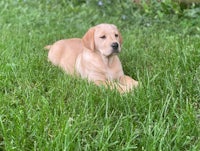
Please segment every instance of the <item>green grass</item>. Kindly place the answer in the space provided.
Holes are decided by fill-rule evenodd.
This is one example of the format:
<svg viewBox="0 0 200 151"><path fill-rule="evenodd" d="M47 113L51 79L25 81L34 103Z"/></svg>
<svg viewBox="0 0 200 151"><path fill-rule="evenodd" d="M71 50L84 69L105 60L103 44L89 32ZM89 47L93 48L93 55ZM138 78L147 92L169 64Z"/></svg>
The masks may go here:
<svg viewBox="0 0 200 151"><path fill-rule="evenodd" d="M114 150L118 151L125 150L151 151L186 150L196 151L200 150L200 74L200 45L199 20L184 19L156 21L152 21L148 18L137 18L133 22L122 20L115 16L109 16L103 15L95 9L89 7L88 4L74 5L70 2L66 3L62 1L55 2L49 1L44 2L34 1L13 1L9 0L0 2L0 116L0 150L10 151L49 150ZM64 72L47 61L47 52L42 48L46 45L60 39L72 37L82 37L88 28L102 22L115 23L122 32L124 44L120 57L125 73L138 80L141 86L133 92L121 95L117 92L94 86L86 81L68 76Z"/></svg>

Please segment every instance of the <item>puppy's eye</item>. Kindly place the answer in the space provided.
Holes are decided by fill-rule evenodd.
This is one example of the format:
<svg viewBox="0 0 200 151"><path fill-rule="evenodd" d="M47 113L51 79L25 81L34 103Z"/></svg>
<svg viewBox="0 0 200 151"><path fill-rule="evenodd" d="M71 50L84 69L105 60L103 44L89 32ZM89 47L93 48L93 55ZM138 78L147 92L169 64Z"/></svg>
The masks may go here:
<svg viewBox="0 0 200 151"><path fill-rule="evenodd" d="M117 34L115 34L116 39L119 35Z"/></svg>
<svg viewBox="0 0 200 151"><path fill-rule="evenodd" d="M99 38L103 39L106 39L106 36L104 35Z"/></svg>

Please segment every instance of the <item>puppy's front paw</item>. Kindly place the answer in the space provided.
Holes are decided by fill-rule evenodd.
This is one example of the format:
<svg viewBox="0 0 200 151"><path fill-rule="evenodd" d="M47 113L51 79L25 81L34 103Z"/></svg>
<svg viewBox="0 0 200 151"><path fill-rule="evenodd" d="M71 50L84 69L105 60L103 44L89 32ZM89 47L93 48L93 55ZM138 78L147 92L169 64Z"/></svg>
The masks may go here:
<svg viewBox="0 0 200 151"><path fill-rule="evenodd" d="M139 84L138 81L135 80L128 76L122 76L122 78L121 76L119 80L120 86L123 90L123 92L129 92L133 90L134 88L138 87Z"/></svg>
<svg viewBox="0 0 200 151"><path fill-rule="evenodd" d="M138 87L139 86L139 82L135 80L132 80L132 86L134 87Z"/></svg>

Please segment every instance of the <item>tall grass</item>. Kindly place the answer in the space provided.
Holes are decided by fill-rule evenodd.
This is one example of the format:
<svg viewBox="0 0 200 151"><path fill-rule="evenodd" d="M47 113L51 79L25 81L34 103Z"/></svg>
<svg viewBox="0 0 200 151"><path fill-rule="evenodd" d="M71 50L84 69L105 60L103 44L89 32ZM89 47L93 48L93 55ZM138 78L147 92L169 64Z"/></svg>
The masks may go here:
<svg viewBox="0 0 200 151"><path fill-rule="evenodd" d="M114 150L147 150L151 151L158 150L191 150L196 151L200 150L199 138L200 134L200 110L199 106L200 100L200 51L198 19L191 20L186 18L180 19L175 18L159 20L159 19L152 20L147 17L136 16L135 20L125 20L115 16L109 16L86 3L76 4L72 2L59 1L55 2L51 1L0 1L0 52L1 56L0 63L0 150ZM123 65L124 72L140 82L140 87L133 92L121 95L117 92L97 87L87 81L66 75L62 70L52 65L47 60L47 52L42 48L46 45L60 39L72 37L82 37L88 28L102 22L115 23L121 31L123 36L123 50L119 56Z"/></svg>

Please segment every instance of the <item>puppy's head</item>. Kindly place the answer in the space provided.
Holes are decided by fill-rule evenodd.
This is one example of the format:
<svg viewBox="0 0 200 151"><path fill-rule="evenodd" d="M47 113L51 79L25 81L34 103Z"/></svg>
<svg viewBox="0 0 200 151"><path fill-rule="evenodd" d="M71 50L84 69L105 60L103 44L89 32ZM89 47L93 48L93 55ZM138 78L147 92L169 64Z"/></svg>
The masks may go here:
<svg viewBox="0 0 200 151"><path fill-rule="evenodd" d="M122 38L120 33L115 25L111 24L100 24L98 25L93 27L89 29L82 39L83 41L83 45L88 49L92 51L99 51L103 56L108 57L116 54L120 52L121 50Z"/></svg>

